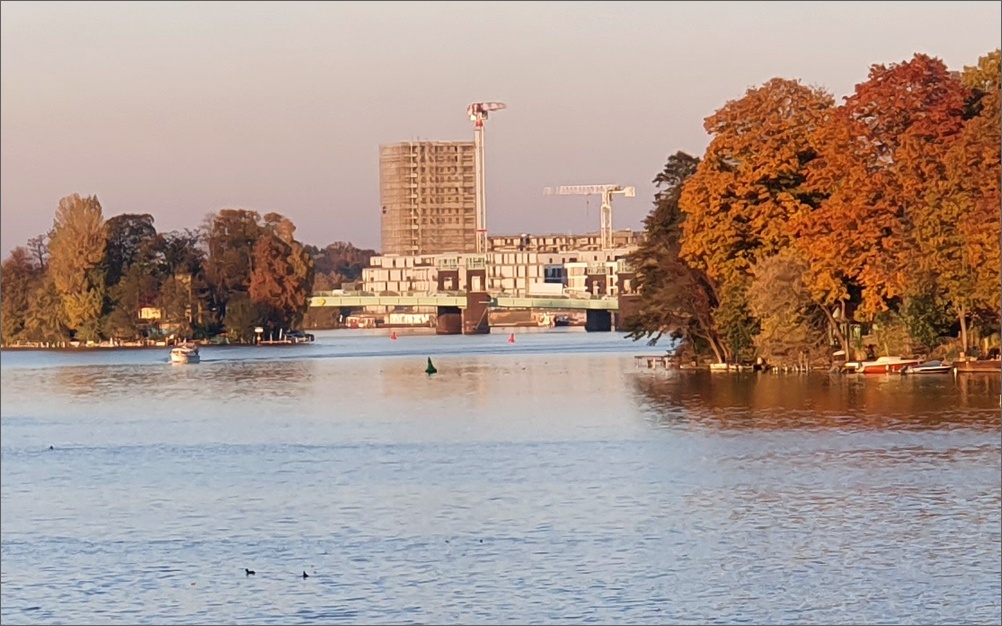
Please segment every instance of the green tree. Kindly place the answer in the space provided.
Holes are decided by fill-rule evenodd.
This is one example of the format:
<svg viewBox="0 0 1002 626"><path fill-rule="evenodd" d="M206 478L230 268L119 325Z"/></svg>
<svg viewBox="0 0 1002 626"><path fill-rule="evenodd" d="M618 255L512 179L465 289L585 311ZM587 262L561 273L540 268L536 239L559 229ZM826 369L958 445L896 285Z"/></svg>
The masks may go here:
<svg viewBox="0 0 1002 626"><path fill-rule="evenodd" d="M759 320L759 331L754 340L758 355L775 364L784 365L803 365L802 356L808 356L827 346L827 320L821 311L821 306L814 302L804 282L806 264L788 249L758 262L753 268L753 278L747 293L750 312Z"/></svg>
<svg viewBox="0 0 1002 626"><path fill-rule="evenodd" d="M16 247L0 267L0 329L1 343L6 345L24 338L25 323L32 293L43 271L36 264L29 250L24 247Z"/></svg>
<svg viewBox="0 0 1002 626"><path fill-rule="evenodd" d="M251 342L254 338L254 328L264 323L264 316L255 303L245 294L238 293L232 297L227 309L224 322L228 336L235 341L242 342Z"/></svg>
<svg viewBox="0 0 1002 626"><path fill-rule="evenodd" d="M241 209L224 209L208 217L203 229L203 235L208 254L205 263L205 273L210 286L215 307L224 315L228 301L235 293L247 293L253 264L253 249L258 239L264 231L260 216L257 212Z"/></svg>
<svg viewBox="0 0 1002 626"><path fill-rule="evenodd" d="M147 266L151 263L157 237L157 233L152 215L146 214L121 214L108 219L104 224L108 234L105 256L106 282L109 287L116 285L122 277L137 263Z"/></svg>
<svg viewBox="0 0 1002 626"><path fill-rule="evenodd" d="M679 198L686 180L693 176L700 160L681 151L669 157L663 170L654 179L656 190L653 209L645 219L646 237L629 259L637 273L637 287L640 297L637 314L625 320L628 336L635 340L648 339L649 345L654 345L666 334L695 350L703 345L713 352L718 362L726 361L726 349L717 334L713 318L713 309L717 301L712 284L704 272L692 268L679 257L680 241L685 214L679 209Z"/></svg>
<svg viewBox="0 0 1002 626"><path fill-rule="evenodd" d="M150 273L149 268L136 263L129 267L116 284L109 289L109 297L114 304L105 321L105 336L123 339L137 339L142 337L147 325L139 316L141 308L155 304L160 285L158 277Z"/></svg>
<svg viewBox="0 0 1002 626"><path fill-rule="evenodd" d="M334 242L321 249L311 246L304 247L314 260L317 284L316 290L327 290L341 288L344 282L351 282L361 279L363 268L368 267L370 258L376 255L375 250L358 248L349 242Z"/></svg>
<svg viewBox="0 0 1002 626"><path fill-rule="evenodd" d="M166 277L161 284L155 300L162 313L161 324L173 328L178 336L182 338L190 338L195 335L195 312L197 308L197 300L193 286L191 274L178 273Z"/></svg>
<svg viewBox="0 0 1002 626"><path fill-rule="evenodd" d="M93 196L82 198L76 193L60 200L51 234L49 248L50 257L48 271L59 294L67 324L81 340L95 340L100 338L100 321L103 311L105 295L105 277L103 265L107 240L101 206L97 198Z"/></svg>
<svg viewBox="0 0 1002 626"><path fill-rule="evenodd" d="M70 335L70 329L66 326L64 308L61 296L51 276L44 274L35 284L30 297L24 324L24 336L28 341L52 344L58 344L67 340Z"/></svg>
<svg viewBox="0 0 1002 626"><path fill-rule="evenodd" d="M218 307L214 305L212 288L205 276L205 254L199 246L200 237L196 231L182 230L158 235L154 250L155 263L161 286L156 302L164 313L163 323L178 325L188 336L201 337L210 336L222 330L221 317Z"/></svg>

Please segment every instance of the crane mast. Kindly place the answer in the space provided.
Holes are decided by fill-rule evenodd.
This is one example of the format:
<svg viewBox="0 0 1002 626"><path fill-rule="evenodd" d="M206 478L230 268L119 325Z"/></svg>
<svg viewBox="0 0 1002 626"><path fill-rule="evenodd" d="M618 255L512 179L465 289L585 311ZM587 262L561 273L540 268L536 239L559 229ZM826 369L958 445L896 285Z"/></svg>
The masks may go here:
<svg viewBox="0 0 1002 626"><path fill-rule="evenodd" d="M611 185L574 185L570 186L548 187L544 189L544 195L601 195L600 226L600 239L603 250L613 249L612 198L613 194L622 194L626 197L635 197L635 187L631 186Z"/></svg>
<svg viewBox="0 0 1002 626"><path fill-rule="evenodd" d="M476 211L476 253L486 255L487 247L485 180L484 122L488 119L489 112L502 110L506 108L505 103L495 102L481 102L470 104L467 110L470 120L475 123L475 189Z"/></svg>

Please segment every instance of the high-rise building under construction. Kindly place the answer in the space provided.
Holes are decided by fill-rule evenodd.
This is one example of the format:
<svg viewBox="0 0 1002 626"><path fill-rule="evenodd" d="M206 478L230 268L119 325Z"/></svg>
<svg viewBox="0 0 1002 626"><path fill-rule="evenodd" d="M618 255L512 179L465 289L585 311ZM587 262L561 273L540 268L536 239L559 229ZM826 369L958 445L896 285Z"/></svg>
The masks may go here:
<svg viewBox="0 0 1002 626"><path fill-rule="evenodd" d="M474 253L476 249L475 142L444 142L418 141L380 146L381 254L412 255L451 253Z"/></svg>

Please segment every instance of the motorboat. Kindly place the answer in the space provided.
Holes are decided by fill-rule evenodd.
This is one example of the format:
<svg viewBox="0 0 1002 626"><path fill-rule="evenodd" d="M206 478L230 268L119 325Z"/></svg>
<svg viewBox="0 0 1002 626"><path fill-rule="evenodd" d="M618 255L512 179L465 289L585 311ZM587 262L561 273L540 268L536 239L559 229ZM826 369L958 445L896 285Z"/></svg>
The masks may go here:
<svg viewBox="0 0 1002 626"><path fill-rule="evenodd" d="M882 356L876 359L858 362L847 362L844 367L848 372L853 373L871 374L874 373L899 373L905 366L913 366L921 364L919 359L905 358L898 356Z"/></svg>
<svg viewBox="0 0 1002 626"><path fill-rule="evenodd" d="M908 365L901 368L901 374L942 374L952 372L953 368L953 364L945 364L938 360L931 360L915 365Z"/></svg>
<svg viewBox="0 0 1002 626"><path fill-rule="evenodd" d="M198 363L200 360L199 350L197 345L190 343L186 343L174 347L171 349L169 357L172 364L177 364Z"/></svg>

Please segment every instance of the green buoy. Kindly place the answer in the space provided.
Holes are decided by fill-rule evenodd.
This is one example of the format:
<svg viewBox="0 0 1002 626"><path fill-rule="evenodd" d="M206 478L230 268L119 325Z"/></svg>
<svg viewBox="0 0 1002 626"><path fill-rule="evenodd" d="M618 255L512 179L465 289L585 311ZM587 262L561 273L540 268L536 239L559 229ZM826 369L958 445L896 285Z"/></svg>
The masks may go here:
<svg viewBox="0 0 1002 626"><path fill-rule="evenodd" d="M431 359L429 356L426 369L426 374L431 375L437 373L437 370L433 364Z"/></svg>

